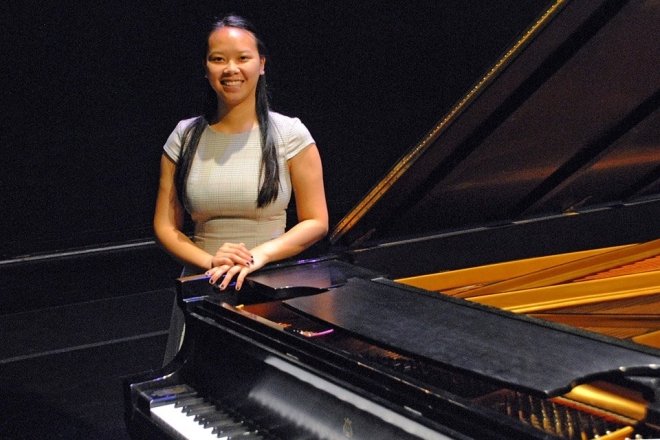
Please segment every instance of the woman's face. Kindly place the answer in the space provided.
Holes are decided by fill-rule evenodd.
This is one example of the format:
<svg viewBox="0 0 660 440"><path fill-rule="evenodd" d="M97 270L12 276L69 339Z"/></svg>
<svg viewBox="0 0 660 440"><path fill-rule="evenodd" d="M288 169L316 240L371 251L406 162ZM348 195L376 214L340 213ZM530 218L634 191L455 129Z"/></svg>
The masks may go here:
<svg viewBox="0 0 660 440"><path fill-rule="evenodd" d="M259 55L256 39L249 31L240 28L230 27L223 27L214 31L209 35L207 55L205 63L206 75L210 85L217 94L219 102L226 107L233 107L245 102L255 102L256 88L260 75L264 74L265 58Z"/></svg>

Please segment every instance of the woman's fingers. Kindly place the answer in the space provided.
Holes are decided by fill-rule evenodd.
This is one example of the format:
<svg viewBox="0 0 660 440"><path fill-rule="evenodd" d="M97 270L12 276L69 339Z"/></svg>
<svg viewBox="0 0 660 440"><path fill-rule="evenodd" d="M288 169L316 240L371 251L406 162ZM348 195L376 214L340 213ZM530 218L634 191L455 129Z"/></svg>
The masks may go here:
<svg viewBox="0 0 660 440"><path fill-rule="evenodd" d="M230 265L222 265L209 270L205 273L209 276L209 283L215 284L220 281L218 288L224 291L235 278L236 280L235 290L240 290L243 284L245 277L250 273L250 269L246 267L238 265L228 266Z"/></svg>
<svg viewBox="0 0 660 440"><path fill-rule="evenodd" d="M209 277L209 283L216 284L220 278L230 270L234 266L225 264L220 266L214 267L206 272Z"/></svg>
<svg viewBox="0 0 660 440"><path fill-rule="evenodd" d="M212 263L214 267L226 264L229 265L239 264L248 267L253 263L253 258L249 251L243 243L224 243L218 250L213 258Z"/></svg>

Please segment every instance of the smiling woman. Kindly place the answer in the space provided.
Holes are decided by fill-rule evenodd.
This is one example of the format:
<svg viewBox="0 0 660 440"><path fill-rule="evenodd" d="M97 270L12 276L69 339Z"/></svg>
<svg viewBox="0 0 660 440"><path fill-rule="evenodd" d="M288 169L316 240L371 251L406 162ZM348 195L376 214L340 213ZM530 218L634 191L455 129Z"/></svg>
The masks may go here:
<svg viewBox="0 0 660 440"><path fill-rule="evenodd" d="M184 273L190 274L205 271L211 283L220 282L219 288L224 291L233 280L238 291L247 275L269 263L296 255L322 238L329 228L320 156L312 136L300 120L269 111L265 78L265 49L251 25L240 17L228 16L215 23L207 37L204 64L209 87L204 115L181 121L166 141L161 161L161 174L154 218L154 228L157 239L164 249L184 265ZM166 355L166 363L177 352L183 326L182 313L175 304ZM295 197L298 223L286 232L286 211L292 192ZM194 234L191 240L182 230L185 210L189 213L194 223Z"/></svg>
<svg viewBox="0 0 660 440"><path fill-rule="evenodd" d="M254 35L242 29L230 27L223 27L211 33L208 43L208 53L205 65L207 77L212 88L226 107L235 107L244 103L248 108L256 97L256 87L260 76L264 75L265 57L258 52ZM231 123L220 117L214 128L221 129ZM253 127L238 127L239 131L252 128ZM245 122L250 122L248 117Z"/></svg>

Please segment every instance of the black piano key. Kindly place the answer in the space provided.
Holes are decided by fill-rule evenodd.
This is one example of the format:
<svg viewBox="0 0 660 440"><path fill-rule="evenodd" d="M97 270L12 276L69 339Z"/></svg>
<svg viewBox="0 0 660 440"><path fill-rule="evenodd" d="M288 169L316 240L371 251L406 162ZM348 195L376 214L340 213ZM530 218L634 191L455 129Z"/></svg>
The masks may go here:
<svg viewBox="0 0 660 440"><path fill-rule="evenodd" d="M215 405L207 402L191 405L187 405L183 408L183 412L187 415L194 416L201 413L205 411L211 410L211 411L215 410Z"/></svg>
<svg viewBox="0 0 660 440"><path fill-rule="evenodd" d="M200 417L199 422L205 427L212 427L225 425L230 424L235 422L234 418L230 417L225 414L217 414L211 415L211 414L206 416Z"/></svg>
<svg viewBox="0 0 660 440"><path fill-rule="evenodd" d="M203 423L207 418L212 417L218 415L225 415L225 413L219 412L218 407L214 405L210 405L205 409L201 409L194 414L194 420Z"/></svg>
<svg viewBox="0 0 660 440"><path fill-rule="evenodd" d="M233 425L217 426L213 428L212 433L217 435L219 437L230 436L236 436L243 433L249 432L250 428L246 426L243 422L235 422Z"/></svg>
<svg viewBox="0 0 660 440"><path fill-rule="evenodd" d="M219 430L227 429L231 429L238 426L243 426L243 421L237 421L234 419L230 419L228 420L220 420L210 421L204 424L204 427L213 428L215 433Z"/></svg>
<svg viewBox="0 0 660 440"><path fill-rule="evenodd" d="M261 440L265 438L265 437L260 434L259 432L255 431L253 432L249 432L236 436L232 436L231 435L230 440Z"/></svg>
<svg viewBox="0 0 660 440"><path fill-rule="evenodd" d="M189 398L177 399L177 400L175 404L175 408L181 408L187 405L190 405L204 402L204 399L201 397L187 397Z"/></svg>

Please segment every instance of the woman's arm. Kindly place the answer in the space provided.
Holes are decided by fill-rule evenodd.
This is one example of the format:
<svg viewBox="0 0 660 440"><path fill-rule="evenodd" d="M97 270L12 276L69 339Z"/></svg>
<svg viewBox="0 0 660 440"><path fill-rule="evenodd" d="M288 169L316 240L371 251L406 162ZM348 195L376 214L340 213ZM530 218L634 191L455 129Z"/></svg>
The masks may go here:
<svg viewBox="0 0 660 440"><path fill-rule="evenodd" d="M256 261L258 256L266 260L264 264L293 256L301 252L324 237L328 231L328 215L324 189L322 168L320 156L316 145L312 144L288 161L292 185L296 202L298 223L283 235L254 248L252 252Z"/></svg>
<svg viewBox="0 0 660 440"><path fill-rule="evenodd" d="M211 267L212 256L195 245L182 231L184 215L184 210L178 198L174 180L176 165L167 155L163 154L160 163L160 178L153 223L156 238L160 245L171 255L183 264L196 266L202 269L207 269Z"/></svg>
<svg viewBox="0 0 660 440"><path fill-rule="evenodd" d="M195 245L182 231L184 214L184 210L179 200L174 182L176 165L167 155L163 154L161 160L160 178L154 218L154 231L159 244L171 255L183 264L196 266L204 270L225 264L235 264L250 265L251 256L247 248L241 244L226 244L214 255L209 254ZM221 250L227 251L221 254Z"/></svg>
<svg viewBox="0 0 660 440"><path fill-rule="evenodd" d="M249 273L262 267L268 263L284 259L296 255L324 237L328 231L328 215L324 189L321 159L316 144L312 144L288 161L292 185L296 202L298 223L284 234L276 238L251 249L251 253L254 258L253 264L249 267L224 265L207 272L211 275L210 282L215 283L223 273L227 275L220 285L221 289L225 288L234 277L236 277L236 289L240 289L244 279Z"/></svg>

